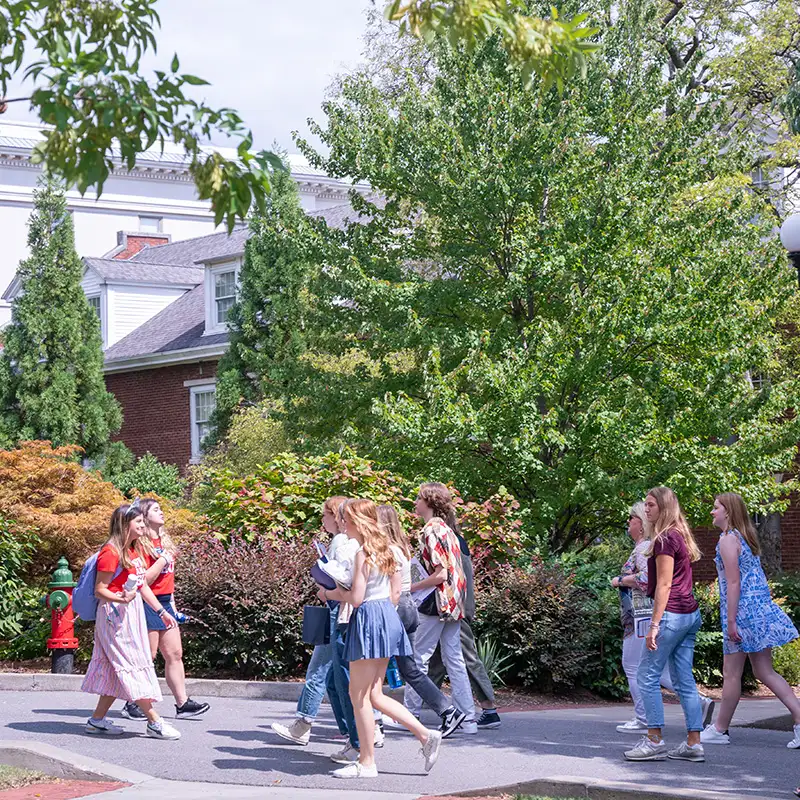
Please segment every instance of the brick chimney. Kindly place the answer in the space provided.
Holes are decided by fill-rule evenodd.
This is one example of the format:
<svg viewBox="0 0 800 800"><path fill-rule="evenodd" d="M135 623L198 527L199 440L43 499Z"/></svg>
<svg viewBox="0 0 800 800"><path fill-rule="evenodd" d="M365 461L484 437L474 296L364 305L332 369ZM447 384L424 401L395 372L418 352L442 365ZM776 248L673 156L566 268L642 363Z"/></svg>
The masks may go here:
<svg viewBox="0 0 800 800"><path fill-rule="evenodd" d="M129 232L119 231L117 235L118 245L113 252L105 256L118 260L127 260L146 247L155 247L166 244L171 243L171 234L150 232Z"/></svg>

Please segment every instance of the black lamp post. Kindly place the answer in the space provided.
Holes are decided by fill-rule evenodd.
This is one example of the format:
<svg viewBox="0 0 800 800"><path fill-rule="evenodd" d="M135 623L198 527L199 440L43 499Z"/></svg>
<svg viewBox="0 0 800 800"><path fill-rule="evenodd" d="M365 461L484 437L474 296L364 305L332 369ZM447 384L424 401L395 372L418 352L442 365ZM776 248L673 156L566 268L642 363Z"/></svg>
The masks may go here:
<svg viewBox="0 0 800 800"><path fill-rule="evenodd" d="M793 214L786 219L783 223L780 230L780 238L783 245L787 250L790 259L798 274L798 281L800 285L800 214Z"/></svg>

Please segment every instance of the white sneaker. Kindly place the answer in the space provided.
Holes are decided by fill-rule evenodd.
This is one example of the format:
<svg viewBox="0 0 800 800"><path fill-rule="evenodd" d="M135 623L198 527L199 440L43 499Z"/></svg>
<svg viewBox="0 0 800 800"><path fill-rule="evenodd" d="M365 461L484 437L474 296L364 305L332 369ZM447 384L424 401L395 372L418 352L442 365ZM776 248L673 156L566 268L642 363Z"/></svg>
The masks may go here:
<svg viewBox="0 0 800 800"><path fill-rule="evenodd" d="M428 730L428 738L421 749L421 753L425 759L425 771L429 772L435 764L438 758L442 740L442 734L438 731Z"/></svg>
<svg viewBox="0 0 800 800"><path fill-rule="evenodd" d="M653 742L648 736L644 736L637 746L630 750L624 752L625 759L635 761L660 760L666 759L667 755L667 747L663 739L658 742Z"/></svg>
<svg viewBox="0 0 800 800"><path fill-rule="evenodd" d="M634 718L634 719L616 726L616 731L624 733L628 733L641 734L647 731L648 728L646 723Z"/></svg>
<svg viewBox="0 0 800 800"><path fill-rule="evenodd" d="M329 757L334 763L347 764L357 762L360 756L360 751L352 747L348 742L343 749L339 752L333 754Z"/></svg>
<svg viewBox="0 0 800 800"><path fill-rule="evenodd" d="M146 732L149 737L158 739L169 740L177 740L181 738L181 733L173 726L168 722L162 718L156 722L147 724Z"/></svg>
<svg viewBox="0 0 800 800"><path fill-rule="evenodd" d="M476 735L478 732L478 728L477 724L475 720L463 721L460 726L457 728L456 732L458 732L469 735Z"/></svg>
<svg viewBox="0 0 800 800"><path fill-rule="evenodd" d="M97 720L93 718L88 718L85 728L85 733L93 735L120 735L124 733L124 729L116 725L111 721L105 718L101 720Z"/></svg>
<svg viewBox="0 0 800 800"><path fill-rule="evenodd" d="M720 733L714 724L708 724L703 730L700 735L700 739L701 743L705 744L726 745L730 745L730 737L728 732Z"/></svg>
<svg viewBox="0 0 800 800"><path fill-rule="evenodd" d="M382 728L380 723L376 719L374 730L374 748L380 748L384 747L385 741L385 734Z"/></svg>
<svg viewBox="0 0 800 800"><path fill-rule="evenodd" d="M312 726L311 724L297 717L289 727L279 723L272 723L271 728L277 735L296 744L303 745L308 745Z"/></svg>
<svg viewBox="0 0 800 800"><path fill-rule="evenodd" d="M789 743L785 746L790 749L800 749L800 724L793 725L794 737Z"/></svg>
<svg viewBox="0 0 800 800"><path fill-rule="evenodd" d="M347 765L332 772L333 777L344 779L367 778L376 778L378 774L377 768L374 764L370 767L364 767L357 761L346 764Z"/></svg>
<svg viewBox="0 0 800 800"><path fill-rule="evenodd" d="M382 720L384 728L394 731L399 731L408 732L407 728L401 724L392 719L388 715L384 715ZM417 715L412 715L419 721L420 717Z"/></svg>
<svg viewBox="0 0 800 800"><path fill-rule="evenodd" d="M706 728L712 722L715 703L714 699L704 695L700 694L701 707L703 724Z"/></svg>

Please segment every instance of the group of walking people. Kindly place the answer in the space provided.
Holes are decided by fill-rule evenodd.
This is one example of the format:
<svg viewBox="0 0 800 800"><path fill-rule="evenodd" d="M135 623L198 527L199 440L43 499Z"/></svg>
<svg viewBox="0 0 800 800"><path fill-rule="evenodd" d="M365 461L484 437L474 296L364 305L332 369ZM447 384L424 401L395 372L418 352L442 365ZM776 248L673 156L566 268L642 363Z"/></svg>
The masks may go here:
<svg viewBox="0 0 800 800"><path fill-rule="evenodd" d="M611 579L611 585L620 590L623 628L623 667L634 703L635 718L616 727L622 733L645 733L638 744L624 753L627 760L644 761L670 759L699 762L705 760L704 745L730 745L729 726L741 696L742 671L749 657L755 676L781 700L793 716L794 734L786 747L800 749L800 704L791 687L772 667L772 650L799 637L794 624L773 600L761 562L758 535L742 497L732 492L717 496L710 514L714 525L720 531L715 560L719 579L723 650L723 689L720 710L713 721L714 701L699 694L693 675L693 660L696 636L702 623L699 607L693 591L692 563L700 559L700 551L673 490L658 486L631 509L627 528L636 545L619 574ZM664 715L661 685L678 694L687 727L687 738L670 750L662 738Z"/></svg>
<svg viewBox="0 0 800 800"><path fill-rule="evenodd" d="M491 681L478 655L471 624L475 613L473 568L469 548L460 530L450 490L440 482L421 485L414 509L424 523L416 555L394 507L359 498L331 497L322 506L322 528L332 537L326 553L336 588L319 587L318 597L328 608L330 642L315 646L292 724L273 723L274 733L298 745L307 745L325 693L346 744L330 758L341 766L332 773L337 778L377 777L374 749L384 745L386 724L407 729L419 740L426 772L436 764L442 741L455 733L472 734L501 726ZM723 650L723 692L719 712L713 720L715 702L699 693L693 675L693 655L702 616L693 590L693 564L701 555L674 491L662 486L653 489L629 511L628 530L635 547L611 585L620 590L623 632L623 665L634 704L635 717L617 727L618 732L644 734L638 744L624 753L625 759L705 761L704 745L729 745L729 727L741 695L742 673L748 657L754 673L790 711L795 728L788 748L800 749L800 703L789 684L772 667L772 649L798 638L797 628L773 600L761 562L758 535L742 498L733 492L717 495L710 515L720 533L715 560L719 578ZM106 716L116 699L124 700L123 716L145 721L148 737L178 740L181 731L158 715L153 705L162 699L152 660L161 651L177 719L205 715L210 706L187 697L178 620L185 619L174 606L175 548L164 528L164 516L156 500L146 499L118 507L111 516L109 539L97 556L93 587L97 604L93 654L81 690L100 696L85 729L91 735L117 735L124 732ZM661 736L665 721L661 686L678 694L686 723L687 738L670 749ZM406 685L403 705L382 692L389 659L394 659ZM419 721L425 703L441 720L433 729ZM417 556L426 576L412 582L412 560ZM449 676L452 699L441 693L444 672ZM473 691L479 700L482 714L477 719Z"/></svg>
<svg viewBox="0 0 800 800"><path fill-rule="evenodd" d="M341 766L332 773L336 778L362 778L378 776L373 750L385 744L384 724L408 729L421 742L426 772L434 766L442 740L455 733L476 734L479 729L495 729L502 724L494 703L493 686L479 657L470 623L474 616L474 579L469 548L460 531L450 491L441 482L421 485L414 509L423 521L418 558L428 576L412 583L411 562L415 555L394 507L362 499L331 497L323 505L323 529L332 536L326 559L340 564L328 573L345 576L335 589L320 588L318 597L330 610L330 644L316 645L306 673L306 680L292 724L273 723L272 730L284 739L306 746L326 692L340 732L347 740L343 749L330 757ZM389 659L394 658L406 685L403 705L382 693ZM436 730L419 722L423 702L441 718ZM452 701L439 689L446 670L452 689ZM483 712L477 720L472 690L478 697ZM423 599L418 607L413 595Z"/></svg>

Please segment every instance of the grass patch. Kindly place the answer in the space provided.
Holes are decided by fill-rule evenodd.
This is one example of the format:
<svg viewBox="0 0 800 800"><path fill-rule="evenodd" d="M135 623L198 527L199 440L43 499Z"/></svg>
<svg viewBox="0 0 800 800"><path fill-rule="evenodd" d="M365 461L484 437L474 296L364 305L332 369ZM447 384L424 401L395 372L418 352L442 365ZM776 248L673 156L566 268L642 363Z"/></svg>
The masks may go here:
<svg viewBox="0 0 800 800"><path fill-rule="evenodd" d="M0 764L0 790L17 788L44 782L54 782L56 779L41 773L25 769Z"/></svg>

